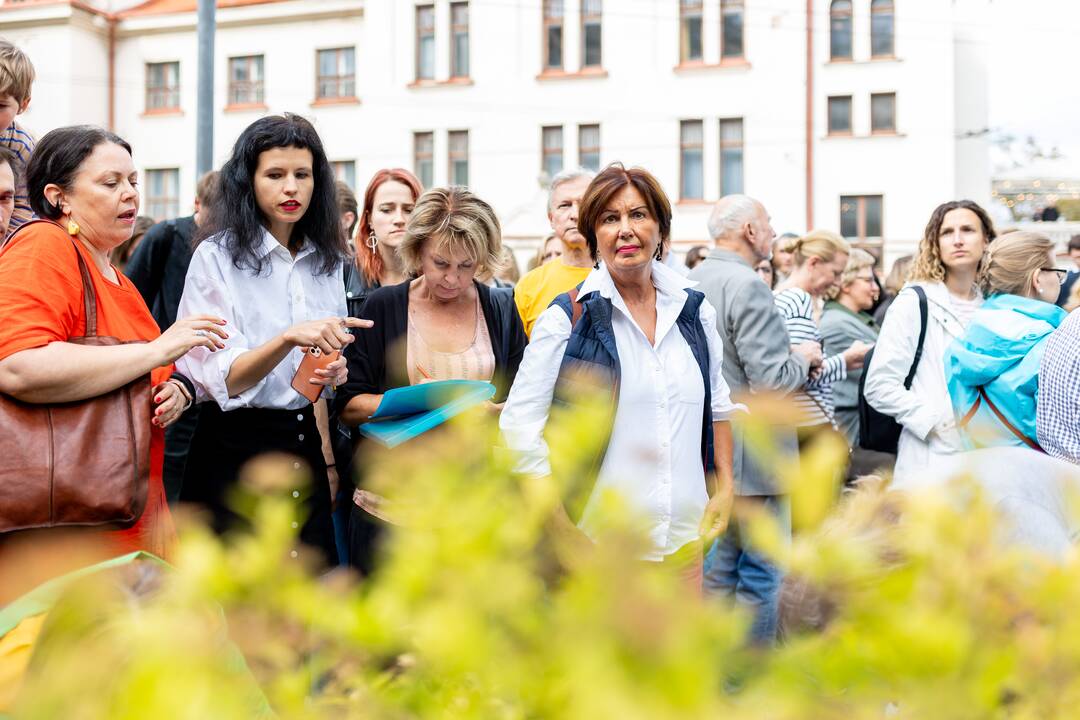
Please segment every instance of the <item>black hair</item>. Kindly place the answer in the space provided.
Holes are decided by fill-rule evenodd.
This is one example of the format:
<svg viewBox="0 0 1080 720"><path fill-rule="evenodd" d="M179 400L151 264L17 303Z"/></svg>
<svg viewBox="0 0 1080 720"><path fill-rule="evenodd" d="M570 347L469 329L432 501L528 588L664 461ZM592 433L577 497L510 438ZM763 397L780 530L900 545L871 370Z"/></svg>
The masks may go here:
<svg viewBox="0 0 1080 720"><path fill-rule="evenodd" d="M16 155L10 150L4 147L0 147L0 164L6 163L10 168L12 173L15 186L17 187L19 182L19 173L16 164Z"/></svg>
<svg viewBox="0 0 1080 720"><path fill-rule="evenodd" d="M60 218L62 214L61 207L49 203L43 191L48 184L55 184L65 191L69 191L79 168L97 146L108 143L119 145L132 155L131 145L115 134L90 124L58 128L49 132L37 143L26 171L26 183L31 209L40 217L52 220Z"/></svg>
<svg viewBox="0 0 1080 720"><path fill-rule="evenodd" d="M349 252L341 226L336 196L335 179L318 134L310 122L298 115L288 113L263 117L250 124L237 139L230 158L221 169L216 193L210 206L207 220L200 228L196 238L196 244L224 232L221 242L228 251L235 267L250 270L258 276L266 268L258 250L262 243L267 222L257 204L254 189L254 176L261 153L276 148L301 148L311 151L313 162L313 190L309 206L293 228L295 239L305 238L315 246L316 273L326 275L333 273Z"/></svg>

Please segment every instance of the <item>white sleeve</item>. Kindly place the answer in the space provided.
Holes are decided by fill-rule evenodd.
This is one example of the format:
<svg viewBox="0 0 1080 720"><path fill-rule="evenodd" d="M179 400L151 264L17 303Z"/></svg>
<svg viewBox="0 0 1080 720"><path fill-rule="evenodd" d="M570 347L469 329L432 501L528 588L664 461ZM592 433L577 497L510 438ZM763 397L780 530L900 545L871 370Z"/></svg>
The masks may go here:
<svg viewBox="0 0 1080 720"><path fill-rule="evenodd" d="M262 386L265 378L236 397L229 398L226 382L232 364L237 358L250 350L249 343L236 321L233 297L221 267L222 258L214 251L210 242L203 242L194 252L186 277L184 288L176 316L182 318L194 315L213 315L225 319L224 331L229 335L223 342L226 348L212 352L206 347L195 347L176 361L177 369L191 380L196 387L196 401L214 400L224 411L247 407Z"/></svg>
<svg viewBox="0 0 1080 720"><path fill-rule="evenodd" d="M723 345L717 329L715 310L706 299L702 304L699 311L699 319L705 332L709 356L710 387L712 416L713 422L730 420L736 412L748 412L746 405L733 403L730 396L730 389L722 374L723 360Z"/></svg>
<svg viewBox="0 0 1080 720"><path fill-rule="evenodd" d="M913 361L921 322L917 295L913 292L902 291L891 304L875 346L869 367L866 371L865 396L870 405L878 411L894 418L921 440L925 440L938 420L938 403L935 399L918 397L913 391L904 388L904 382Z"/></svg>
<svg viewBox="0 0 1080 720"><path fill-rule="evenodd" d="M550 476L549 449L544 436L557 379L571 330L570 320L559 306L553 306L545 310L536 320L515 379L500 416L500 428L507 445L516 455L515 471L530 476Z"/></svg>

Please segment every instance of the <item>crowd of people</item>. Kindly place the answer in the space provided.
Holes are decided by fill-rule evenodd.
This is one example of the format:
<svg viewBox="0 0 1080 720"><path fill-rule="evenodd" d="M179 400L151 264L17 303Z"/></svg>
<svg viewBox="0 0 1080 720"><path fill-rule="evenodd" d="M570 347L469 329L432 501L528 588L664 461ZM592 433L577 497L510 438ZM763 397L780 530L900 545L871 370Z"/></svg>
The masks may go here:
<svg viewBox="0 0 1080 720"><path fill-rule="evenodd" d="M145 504L135 523L64 529L101 540L107 554L143 549L169 558L175 541L170 507L181 501L202 507L219 533L243 524L231 505L244 463L265 452L287 453L312 479L293 488L303 549L324 565L350 564L365 576L376 569L379 543L394 520L383 497L365 485L364 468L387 450L361 439L355 428L369 421L390 389L443 380L486 381L496 386L489 405L524 477L559 473L544 437L553 405L581 403L591 388L610 401L610 426L587 428L598 447L590 476L568 478L566 497L550 524L563 557L587 552L597 537L602 493L615 490L642 519L646 561L665 563L694 588L748 605L754 612L752 639L766 645L775 639L781 569L752 542L747 519L766 511L791 535L789 496L773 467L778 457L795 461L821 434L837 434L852 448L849 476L890 472L896 488L926 473L938 458L990 446L1014 446L1080 464L1080 315L1065 311L1077 273L1060 269L1053 243L1039 232L996 232L988 214L971 200L948 201L933 210L915 256L898 261L883 284L876 273L877 259L826 228L777 238L765 205L743 194L717 201L706 224L712 247L691 248L682 265L672 251L671 204L660 182L646 169L613 163L597 173L578 168L552 178L547 211L551 227L529 272L517 279L493 208L464 186L423 188L411 171L391 167L375 172L361 199L336 180L317 131L298 115L265 116L243 130L222 168L199 179L194 214L144 227L132 147L115 134L90 126L59 127L34 142L13 120L29 101L33 68L18 49L0 43L0 123L7 123L0 153L0 219L8 241L0 253L0 389L5 403L45 407L84 403L139 382L149 382L149 400L134 420L150 432ZM761 457L739 419L763 395L786 397L793 413L772 423L773 458ZM0 506L0 560L63 524L28 527ZM870 447L865 406L900 423L896 448ZM17 505L16 488L0 488L0 504ZM82 342L89 335L114 339L105 345ZM1080 237L1068 249L1080 258Z"/></svg>

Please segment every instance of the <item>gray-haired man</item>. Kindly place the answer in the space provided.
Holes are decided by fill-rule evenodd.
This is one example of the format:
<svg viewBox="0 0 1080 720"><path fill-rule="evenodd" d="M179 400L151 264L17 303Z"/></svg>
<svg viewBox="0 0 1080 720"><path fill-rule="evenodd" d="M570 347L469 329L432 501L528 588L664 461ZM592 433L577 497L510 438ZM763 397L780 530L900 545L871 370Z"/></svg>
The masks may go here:
<svg viewBox="0 0 1080 720"><path fill-rule="evenodd" d="M741 194L723 197L713 209L707 225L715 246L690 275L717 312L717 324L724 348L723 375L733 393L788 393L803 386L812 367L821 363L821 345L811 342L792 347L784 322L775 310L771 291L752 269L758 262L770 258L774 234L768 214L760 202ZM771 643L775 637L777 624L777 601L783 574L770 560L746 546L739 508L759 503L777 516L790 536L790 510L775 478L756 462L740 431L736 425L733 464L735 479L736 509L728 530L708 553L705 564L705 590L729 596L752 607L756 614L750 635L755 643ZM794 429L777 427L775 440L784 452L798 453Z"/></svg>
<svg viewBox="0 0 1080 720"><path fill-rule="evenodd" d="M582 169L561 172L552 179L549 193L548 216L553 232L561 243L563 251L561 256L528 272L519 280L514 289L515 302L527 335L531 335L532 326L541 313L545 311L555 297L570 290L580 284L594 267L584 237L577 229L577 221L580 202L595 173Z"/></svg>

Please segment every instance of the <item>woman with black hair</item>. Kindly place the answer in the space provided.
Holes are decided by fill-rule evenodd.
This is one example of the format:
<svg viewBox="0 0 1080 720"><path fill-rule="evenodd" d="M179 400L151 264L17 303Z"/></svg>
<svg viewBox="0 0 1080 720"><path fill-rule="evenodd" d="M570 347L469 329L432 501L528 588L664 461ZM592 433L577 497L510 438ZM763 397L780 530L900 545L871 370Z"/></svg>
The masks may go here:
<svg viewBox="0 0 1080 720"><path fill-rule="evenodd" d="M288 453L306 461L313 483L309 492L293 489L294 499L307 495L300 540L323 551L328 562L336 562L327 463L313 403L292 384L307 349L317 348L323 353L336 353L353 340L347 329L371 326L370 322L347 317L341 265L348 251L337 207L334 177L317 133L308 121L295 115L261 117L242 133L220 175L220 191L199 234L179 308L182 315L198 308L227 319L225 348L217 353L190 353L183 368L195 384L198 400L204 401L187 464L181 500L203 504L212 511L215 529L222 532L235 518L226 505L241 466L255 455L271 451ZM348 375L343 357L299 381L324 386L343 384Z"/></svg>

